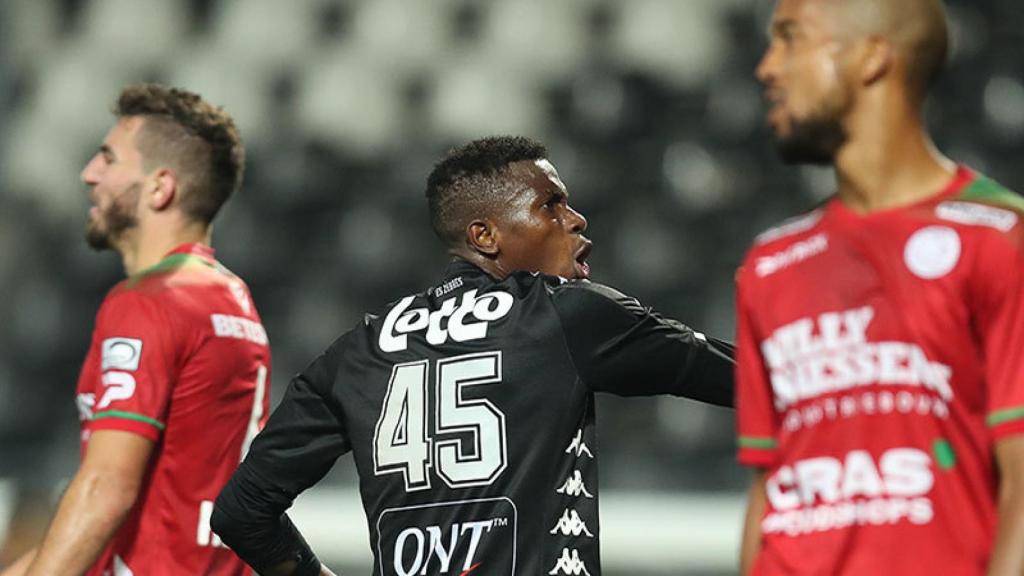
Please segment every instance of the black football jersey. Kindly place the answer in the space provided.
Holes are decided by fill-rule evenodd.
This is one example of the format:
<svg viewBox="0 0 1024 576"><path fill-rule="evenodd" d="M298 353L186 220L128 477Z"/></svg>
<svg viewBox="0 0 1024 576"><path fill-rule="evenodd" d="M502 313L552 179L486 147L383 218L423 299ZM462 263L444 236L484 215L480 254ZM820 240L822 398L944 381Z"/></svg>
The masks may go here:
<svg viewBox="0 0 1024 576"><path fill-rule="evenodd" d="M731 407L733 396L732 346L661 317L629 297L602 285L518 272L499 282L467 261L454 261L444 281L419 294L404 297L339 338L294 381L217 504L224 516L244 522L246 515L280 516L295 496L321 479L341 454L353 452L375 560L374 576L452 575L600 575L595 391L627 396L671 394ZM228 540L244 558L257 540L242 538L243 543Z"/></svg>

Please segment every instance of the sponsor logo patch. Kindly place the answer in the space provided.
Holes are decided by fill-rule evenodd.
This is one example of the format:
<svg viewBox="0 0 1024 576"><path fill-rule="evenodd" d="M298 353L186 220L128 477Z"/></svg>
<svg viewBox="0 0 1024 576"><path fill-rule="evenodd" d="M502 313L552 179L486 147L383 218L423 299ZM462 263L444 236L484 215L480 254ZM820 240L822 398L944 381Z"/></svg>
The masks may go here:
<svg viewBox="0 0 1024 576"><path fill-rule="evenodd" d="M141 357L143 342L139 339L118 337L104 339L101 346L101 370L115 369L129 371L134 371L138 369Z"/></svg>
<svg viewBox="0 0 1024 576"><path fill-rule="evenodd" d="M807 239L793 244L787 248L771 255L758 258L755 263L756 274L760 277L765 277L793 265L825 252L829 246L827 234L819 233Z"/></svg>
<svg viewBox="0 0 1024 576"><path fill-rule="evenodd" d="M515 301L511 294L501 291L492 291L477 295L478 291L474 289L463 293L461 299L453 297L442 302L437 310L422 308L409 309L415 296L405 297L389 311L385 318L378 342L379 348L384 352L395 352L407 350L409 334L426 330L425 338L428 343L434 346L442 345L450 339L456 342L463 342L486 338L489 323L501 319L509 313Z"/></svg>
<svg viewBox="0 0 1024 576"><path fill-rule="evenodd" d="M928 280L938 279L952 271L960 259L961 251L961 241L959 235L954 229L944 226L927 226L915 232L906 243L904 251L904 260L909 270L918 277Z"/></svg>
<svg viewBox="0 0 1024 576"><path fill-rule="evenodd" d="M767 481L765 490L772 508L761 523L764 533L781 533L792 536L857 526L905 523L920 525L931 523L934 515L930 492L935 482L931 457L924 451L909 447L894 447L876 457L864 450L852 450L840 458L825 456L803 459L780 467Z"/></svg>
<svg viewBox="0 0 1024 576"><path fill-rule="evenodd" d="M1014 212L995 207L966 202L943 202L936 207L936 215L942 219L964 224L987 226L1005 232L1009 231L1018 223L1018 217Z"/></svg>
<svg viewBox="0 0 1024 576"><path fill-rule="evenodd" d="M515 574L516 552L517 510L511 499L501 497L485 499L458 501L390 509L384 511L377 520L379 569L382 576L408 576L428 574L446 576L461 576L471 572L495 576L511 576ZM444 517L446 508L458 520L447 524L425 525L418 521L426 509L433 511L432 517ZM486 555L496 550L512 550L511 561L499 564L493 557Z"/></svg>

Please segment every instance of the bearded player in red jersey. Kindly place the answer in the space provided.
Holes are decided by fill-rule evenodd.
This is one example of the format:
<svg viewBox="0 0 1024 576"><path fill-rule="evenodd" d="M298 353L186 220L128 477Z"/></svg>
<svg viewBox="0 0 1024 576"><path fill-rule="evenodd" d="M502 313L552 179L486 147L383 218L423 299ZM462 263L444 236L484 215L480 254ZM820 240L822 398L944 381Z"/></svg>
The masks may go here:
<svg viewBox="0 0 1024 576"><path fill-rule="evenodd" d="M747 257L738 277L738 414L740 462L756 468L742 547L741 572L763 575L1019 575L1024 573L1024 224L1024 199L992 181L940 155L922 124L923 101L947 54L947 29L943 7L938 0L780 0L775 7L770 45L756 72L770 102L769 123L785 162L833 165L839 193L822 207L761 234Z"/></svg>
<svg viewBox="0 0 1024 576"><path fill-rule="evenodd" d="M98 313L91 345L80 375L77 400L82 420L82 463L63 497L42 545L18 561L4 575L88 575L92 576L247 575L245 565L209 531L209 518L215 498L236 467L267 415L270 356L265 333L245 283L214 260L210 242L210 222L242 180L244 151L230 116L188 92L156 85L126 87L115 109L118 120L82 173L92 203L86 237L93 249L113 249L121 255L127 277L109 292Z"/></svg>

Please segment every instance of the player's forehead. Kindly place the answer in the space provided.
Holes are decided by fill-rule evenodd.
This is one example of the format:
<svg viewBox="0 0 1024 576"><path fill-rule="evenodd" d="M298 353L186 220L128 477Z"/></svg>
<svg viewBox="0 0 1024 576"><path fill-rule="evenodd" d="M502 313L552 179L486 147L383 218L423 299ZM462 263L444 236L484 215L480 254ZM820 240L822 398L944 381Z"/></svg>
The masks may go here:
<svg viewBox="0 0 1024 576"><path fill-rule="evenodd" d="M836 13L834 4L835 0L779 0L776 4L769 25L769 30L773 36L786 32L820 33L832 31L834 24Z"/></svg>
<svg viewBox="0 0 1024 576"><path fill-rule="evenodd" d="M108 131L103 140L103 145L108 148L122 154L130 153L136 150L136 137L144 122L144 118L137 116L120 117Z"/></svg>
<svg viewBox="0 0 1024 576"><path fill-rule="evenodd" d="M531 192L535 195L545 196L554 193L568 194L566 188L553 164L548 159L521 160L509 164L509 174L520 184L523 191Z"/></svg>

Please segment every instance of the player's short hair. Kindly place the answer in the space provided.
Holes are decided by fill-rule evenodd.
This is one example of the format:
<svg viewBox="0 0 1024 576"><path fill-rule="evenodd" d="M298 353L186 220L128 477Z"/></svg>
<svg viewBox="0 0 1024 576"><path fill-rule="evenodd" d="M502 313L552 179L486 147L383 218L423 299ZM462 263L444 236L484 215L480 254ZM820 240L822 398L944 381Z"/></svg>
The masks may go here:
<svg viewBox="0 0 1024 576"><path fill-rule="evenodd" d="M911 63L908 69L908 85L913 93L922 100L941 76L946 66L949 50L949 30L944 8L941 2L935 2L919 18L924 22L919 32L911 37L909 41L911 56Z"/></svg>
<svg viewBox="0 0 1024 576"><path fill-rule="evenodd" d="M142 117L144 122L136 137L136 146L142 154L144 167L148 170L160 165L167 165L176 171L180 195L180 205L184 213L192 219L208 225L234 191L240 187L244 172L245 156L239 133L230 115L221 108L204 101L200 96L187 90L150 83L128 86L121 92L113 112L119 117Z"/></svg>
<svg viewBox="0 0 1024 576"><path fill-rule="evenodd" d="M509 187L513 184L507 177L510 164L519 161L533 161L547 158L548 152L544 145L534 140L520 136L493 136L476 140L450 150L442 160L436 164L429 176L426 189L431 224L438 237L448 246L458 246L464 239L466 227L473 219L489 214L496 198L517 190Z"/></svg>
<svg viewBox="0 0 1024 576"><path fill-rule="evenodd" d="M831 0L831 6L839 9L844 29L849 29L864 35L880 34L890 39L907 55L906 86L917 100L923 100L944 69L947 60L949 47L949 31L943 0Z"/></svg>

